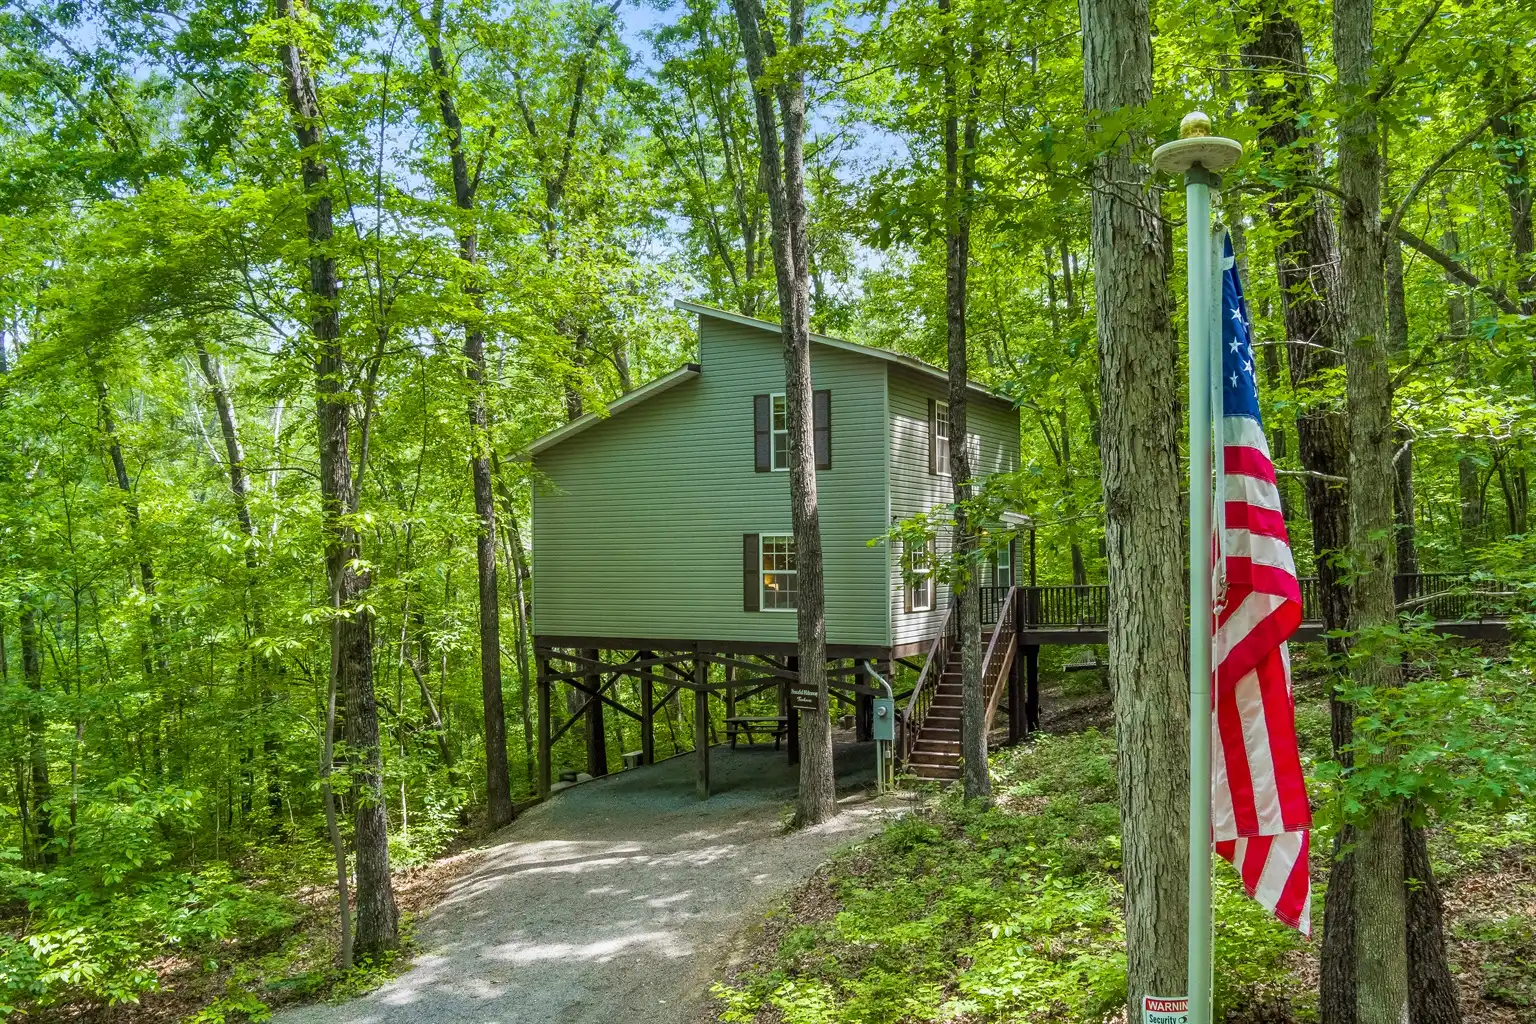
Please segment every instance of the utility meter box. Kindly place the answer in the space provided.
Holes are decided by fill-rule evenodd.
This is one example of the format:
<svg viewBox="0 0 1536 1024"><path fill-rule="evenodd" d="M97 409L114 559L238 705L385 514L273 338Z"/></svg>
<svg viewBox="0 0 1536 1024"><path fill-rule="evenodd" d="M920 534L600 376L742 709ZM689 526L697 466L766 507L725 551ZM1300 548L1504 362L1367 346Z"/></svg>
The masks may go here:
<svg viewBox="0 0 1536 1024"><path fill-rule="evenodd" d="M894 700L886 698L875 698L873 702L873 732L872 739L878 741L893 742L895 738L895 725Z"/></svg>

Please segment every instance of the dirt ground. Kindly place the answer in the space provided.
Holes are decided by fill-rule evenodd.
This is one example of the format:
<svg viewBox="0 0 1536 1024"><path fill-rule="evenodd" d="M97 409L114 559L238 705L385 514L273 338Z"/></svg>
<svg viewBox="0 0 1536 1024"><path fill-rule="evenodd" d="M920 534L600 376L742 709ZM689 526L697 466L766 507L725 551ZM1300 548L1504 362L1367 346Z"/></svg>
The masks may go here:
<svg viewBox="0 0 1536 1024"><path fill-rule="evenodd" d="M837 848L873 833L901 804L867 799L873 772L872 745L840 742L836 753L842 814L823 826L786 835L784 825L795 790L797 769L770 748L732 751L723 746L712 748L713 795L705 802L694 798L693 757L685 756L572 788L530 811L501 833L417 929L419 953L411 969L361 1000L286 1011L273 1019L289 1024L447 1024L605 1024L627 1020L680 1024L695 1018L711 979L718 977L734 936L813 872Z"/></svg>

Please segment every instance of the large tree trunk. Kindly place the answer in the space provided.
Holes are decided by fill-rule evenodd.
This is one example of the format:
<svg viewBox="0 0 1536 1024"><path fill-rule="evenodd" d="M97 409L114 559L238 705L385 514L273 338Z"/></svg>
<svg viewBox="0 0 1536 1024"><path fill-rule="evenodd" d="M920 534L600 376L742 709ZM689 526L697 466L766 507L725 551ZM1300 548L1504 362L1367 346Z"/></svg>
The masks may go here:
<svg viewBox="0 0 1536 1024"><path fill-rule="evenodd" d="M1183 605L1167 595L1183 593L1183 502L1174 481L1179 478L1180 349L1172 324L1166 273L1168 243L1147 169L1133 158L1133 140L1125 138L1094 165L1091 213L1102 402L1100 440L1109 568L1109 661L1114 698L1123 853L1130 1020L1140 1020L1142 996L1183 992L1186 982L1188 830L1188 744L1185 618ZM1086 105L1091 115L1144 106L1152 96L1152 63L1149 10L1145 0L1080 0Z"/></svg>
<svg viewBox="0 0 1536 1024"><path fill-rule="evenodd" d="M1381 230L1381 168L1374 94L1373 0L1336 0L1333 11L1333 43L1343 104L1339 125L1338 175L1343 199L1340 220L1340 292L1343 313L1349 425L1350 549L1355 574L1351 596L1351 629L1380 635L1397 624L1392 576L1393 428L1384 301L1384 260ZM1368 811L1356 831L1354 893L1356 1024L1401 1024L1409 1011L1401 802L1385 799ZM1398 685L1400 672L1396 653L1381 635L1371 637L1371 650L1352 662L1351 673L1357 685L1374 689ZM1391 747L1371 757L1371 763L1390 767L1397 754Z"/></svg>
<svg viewBox="0 0 1536 1024"><path fill-rule="evenodd" d="M962 664L961 754L964 768L964 793L967 799L984 799L990 795L985 719L987 695L983 692L981 634L975 560L976 535L966 504L972 492L967 409L968 360L966 330L971 188L976 137L975 116L969 109L964 119L963 155L956 83L959 52L951 33L946 32L948 47L943 55L946 246L946 306L949 432L949 466L955 502L953 556L959 571L952 576L951 590ZM939 11L949 12L949 0L939 0Z"/></svg>
<svg viewBox="0 0 1536 1024"><path fill-rule="evenodd" d="M332 609L332 665L345 706L344 734L351 756L356 866L356 955L367 958L398 947L398 917L391 886L379 732L373 682L372 613L363 597L370 581L356 569L360 543L347 518L356 508L349 443L350 404L345 391L346 377L339 317L339 283L331 243L334 225L327 164L322 155L323 119L312 73L302 50L296 43L283 42L278 49L301 158L308 228L311 332L313 337L322 513L326 542L326 563ZM305 17L301 0L278 0L280 15L297 23Z"/></svg>
<svg viewBox="0 0 1536 1024"><path fill-rule="evenodd" d="M1338 306L1338 250L1332 213L1322 196L1303 186L1279 190L1269 202L1269 214L1278 226L1277 273L1288 342L1287 354L1292 386L1300 399L1321 386L1320 376L1340 367L1343 331ZM1349 592L1343 567L1337 556L1348 547L1348 424L1342 410L1329 404L1301 402L1296 420L1300 462L1307 473L1302 486L1312 526L1314 559L1327 632L1345 630L1349 621ZM1251 78L1250 101L1266 117L1260 140L1266 157L1299 152L1307 155L1300 174L1323 173L1322 157L1301 117L1312 104L1306 68L1307 53L1299 24L1272 1L1258 10L1258 33L1244 49L1245 62L1256 72ZM1320 1013L1324 1024L1354 1024L1353 860L1346 853L1353 844L1352 830L1346 829L1336 838L1324 912ZM1348 767L1353 736L1353 707L1338 699L1336 687L1330 698L1333 755ZM1335 664L1345 654L1342 640L1332 635L1325 642ZM1270 77L1276 67L1287 73Z"/></svg>
<svg viewBox="0 0 1536 1024"><path fill-rule="evenodd" d="M813 434L809 315L809 245L803 162L805 103L803 70L787 71L777 85L765 78L766 62L776 56L777 44L757 0L733 0L746 58L760 140L761 171L771 211L771 241L785 350L786 406L790 447L790 504L798 574L797 628L800 681L818 690L820 711L802 716L800 734L800 777L795 821L800 826L830 819L837 811L828 699L824 588ZM790 0L786 40L791 51L803 43L805 0ZM783 126L782 148L774 111L775 96Z"/></svg>
<svg viewBox="0 0 1536 1024"><path fill-rule="evenodd" d="M492 829L503 827L514 819L508 768L500 650L500 622L495 501L492 484L488 411L485 396L485 334L477 321L463 323L465 374L469 387L468 410L471 445L470 462L475 508L480 524L476 545L482 694L486 756L487 820ZM430 66L436 81L439 111L446 129L455 204L460 211L473 215L478 187L478 174L472 177L464 150L463 130L454 95L452 73L442 48L443 4L435 2L431 19L417 18L426 41ZM462 288L477 311L484 310L481 289L474 276L478 258L478 232L468 226L458 234L459 256L468 268Z"/></svg>

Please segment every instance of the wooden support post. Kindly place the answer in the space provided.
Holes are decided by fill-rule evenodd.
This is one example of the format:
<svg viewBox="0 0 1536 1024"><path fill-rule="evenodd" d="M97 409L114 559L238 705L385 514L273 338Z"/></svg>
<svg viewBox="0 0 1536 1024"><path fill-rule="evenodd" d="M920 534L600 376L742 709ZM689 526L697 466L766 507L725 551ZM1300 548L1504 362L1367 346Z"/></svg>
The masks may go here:
<svg viewBox="0 0 1536 1024"><path fill-rule="evenodd" d="M699 799L707 799L710 793L709 726L709 712L707 683L708 663L701 657L695 659L693 680L695 688L694 695L694 738L696 757L696 793Z"/></svg>
<svg viewBox="0 0 1536 1024"><path fill-rule="evenodd" d="M732 684L734 666L730 665L724 666L726 716L730 718L736 716L736 705L735 688Z"/></svg>
<svg viewBox="0 0 1536 1024"><path fill-rule="evenodd" d="M641 707L641 763L647 765L655 764L654 705L654 666L647 665L641 668L640 692ZM644 661L652 657L652 651L639 651L638 656L639 660Z"/></svg>
<svg viewBox="0 0 1536 1024"><path fill-rule="evenodd" d="M551 685L549 681L549 658L540 655L537 659L537 707L538 729L537 749L539 768L537 792L540 798L547 798L552 787L550 737L552 731L551 714Z"/></svg>
<svg viewBox="0 0 1536 1024"><path fill-rule="evenodd" d="M1022 659L1017 652L1010 664L1007 690L1008 700L1008 741L1010 745L1020 742L1027 734L1026 693L1024 684Z"/></svg>
<svg viewBox="0 0 1536 1024"><path fill-rule="evenodd" d="M857 692L855 696L855 738L857 742L873 741L873 696Z"/></svg>
<svg viewBox="0 0 1536 1024"><path fill-rule="evenodd" d="M607 775L607 754L602 700L584 693L583 697L590 697L585 717L585 732L588 764L587 773L595 778ZM599 692L603 684L600 672L594 671L584 678L591 692ZM600 658L601 652L595 648L582 651L584 657L594 662Z"/></svg>
<svg viewBox="0 0 1536 1024"><path fill-rule="evenodd" d="M1036 645L1026 645L1025 650L1027 668L1026 721L1026 728L1031 731L1040 730L1039 665L1040 646Z"/></svg>
<svg viewBox="0 0 1536 1024"><path fill-rule="evenodd" d="M800 712L789 703L788 692L788 683L781 687L788 717L787 754L788 764L798 764L800 757L799 743L800 737ZM799 661L798 656L790 656L787 660L787 668L798 676L799 668Z"/></svg>

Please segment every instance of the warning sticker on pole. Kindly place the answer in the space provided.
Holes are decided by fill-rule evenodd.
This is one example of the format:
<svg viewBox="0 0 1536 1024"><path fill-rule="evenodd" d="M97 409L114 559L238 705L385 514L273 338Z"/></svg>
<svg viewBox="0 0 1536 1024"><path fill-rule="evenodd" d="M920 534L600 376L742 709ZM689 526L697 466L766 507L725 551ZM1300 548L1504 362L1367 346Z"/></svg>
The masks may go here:
<svg viewBox="0 0 1536 1024"><path fill-rule="evenodd" d="M1187 997L1162 997L1147 995L1143 999L1143 1024L1189 1024L1189 1001Z"/></svg>

